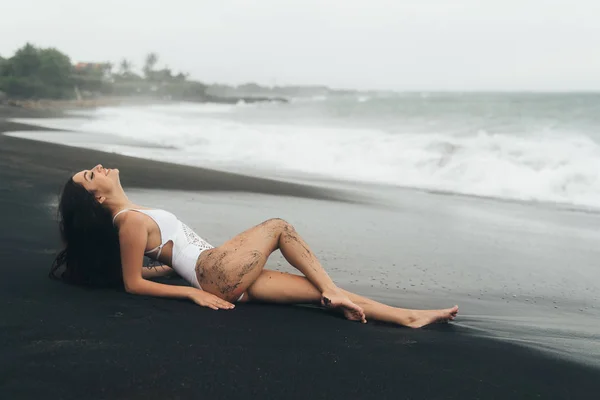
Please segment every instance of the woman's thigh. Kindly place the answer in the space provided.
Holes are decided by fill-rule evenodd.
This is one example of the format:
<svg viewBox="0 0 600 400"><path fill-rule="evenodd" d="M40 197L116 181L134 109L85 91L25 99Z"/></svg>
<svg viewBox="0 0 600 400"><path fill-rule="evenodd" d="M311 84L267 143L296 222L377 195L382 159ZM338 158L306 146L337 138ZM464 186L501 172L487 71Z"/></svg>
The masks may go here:
<svg viewBox="0 0 600 400"><path fill-rule="evenodd" d="M305 277L299 275L264 269L259 276L248 289L247 294L244 298L245 301L270 302L288 304L314 303L319 304L321 300L321 292Z"/></svg>
<svg viewBox="0 0 600 400"><path fill-rule="evenodd" d="M205 251L200 255L196 268L197 277L202 289L218 296L228 301L236 301L259 276L269 256L277 247L278 236L277 229L273 226L278 223L273 220L269 220L246 231L236 236L222 245L213 249Z"/></svg>

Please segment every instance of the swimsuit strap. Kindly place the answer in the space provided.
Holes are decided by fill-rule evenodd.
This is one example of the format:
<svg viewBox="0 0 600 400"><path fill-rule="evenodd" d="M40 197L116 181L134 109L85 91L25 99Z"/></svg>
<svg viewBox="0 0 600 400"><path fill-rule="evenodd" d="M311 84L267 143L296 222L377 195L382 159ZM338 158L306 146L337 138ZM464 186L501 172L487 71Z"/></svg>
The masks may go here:
<svg viewBox="0 0 600 400"><path fill-rule="evenodd" d="M130 208L125 208L127 209L124 209L116 213L113 218L113 225L114 225L116 217L122 213L126 212L127 211L134 210Z"/></svg>
<svg viewBox="0 0 600 400"><path fill-rule="evenodd" d="M158 252L156 256L157 260L160 256L162 251L163 246L167 243L164 243L158 246L153 249L146 251L145 252L146 255L150 253L152 253L158 250Z"/></svg>

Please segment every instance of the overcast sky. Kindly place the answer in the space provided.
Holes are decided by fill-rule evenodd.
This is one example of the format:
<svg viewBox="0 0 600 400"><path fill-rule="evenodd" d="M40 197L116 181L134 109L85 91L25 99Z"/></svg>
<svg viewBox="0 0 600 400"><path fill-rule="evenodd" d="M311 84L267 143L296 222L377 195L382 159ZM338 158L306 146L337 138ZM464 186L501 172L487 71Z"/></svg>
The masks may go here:
<svg viewBox="0 0 600 400"><path fill-rule="evenodd" d="M600 90L600 0L274 0L160 0L28 0L6 1L0 7L2 18L0 25L0 55L7 57L28 41L40 46L53 46L65 52L75 61L110 61L116 64L125 56L139 69L147 52L154 51L160 55L160 64L190 73L193 78L210 83L217 82L235 84L251 81L263 84L326 84L334 87L415 90Z"/></svg>

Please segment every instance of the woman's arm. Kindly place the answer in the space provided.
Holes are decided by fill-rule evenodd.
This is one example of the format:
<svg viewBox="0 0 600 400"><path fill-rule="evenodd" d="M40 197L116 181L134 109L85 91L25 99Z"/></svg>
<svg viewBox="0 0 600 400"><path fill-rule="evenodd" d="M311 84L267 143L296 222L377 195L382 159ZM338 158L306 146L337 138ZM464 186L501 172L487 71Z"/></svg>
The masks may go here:
<svg viewBox="0 0 600 400"><path fill-rule="evenodd" d="M170 267L166 265L156 265L158 266L142 267L142 277L145 279L149 279L159 277L167 276L173 274L174 270Z"/></svg>
<svg viewBox="0 0 600 400"><path fill-rule="evenodd" d="M234 309L234 305L212 294L193 287L183 286L172 286L143 279L127 291L133 294L154 296L161 297L184 298L192 301L199 305L217 310L222 309Z"/></svg>
<svg viewBox="0 0 600 400"><path fill-rule="evenodd" d="M122 220L119 226L119 235L123 281L125 289L128 293L143 295L162 297L182 298L189 299L200 305L216 309L232 309L234 305L216 296L204 291L193 287L169 285L150 281L145 278L142 269L144 253L147 243L147 232L140 215L137 213L129 213Z"/></svg>
<svg viewBox="0 0 600 400"><path fill-rule="evenodd" d="M121 259L123 279L125 290L129 293L154 296L185 298L189 296L190 290L195 288L166 285L146 280L143 271L143 263L144 251L146 247L148 234L141 214L137 213L128 213L121 221L119 228L119 237L121 253Z"/></svg>

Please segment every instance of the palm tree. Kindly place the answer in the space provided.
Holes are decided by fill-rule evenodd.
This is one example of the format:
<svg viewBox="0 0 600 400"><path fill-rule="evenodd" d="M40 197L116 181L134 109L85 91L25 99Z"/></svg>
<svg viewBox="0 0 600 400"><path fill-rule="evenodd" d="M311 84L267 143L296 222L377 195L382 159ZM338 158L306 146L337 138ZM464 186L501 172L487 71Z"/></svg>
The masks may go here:
<svg viewBox="0 0 600 400"><path fill-rule="evenodd" d="M132 67L132 63L126 59L124 58L120 63L120 71L122 75L129 74Z"/></svg>
<svg viewBox="0 0 600 400"><path fill-rule="evenodd" d="M143 70L146 78L150 80L153 70L154 66L157 64L158 60L158 56L156 53L152 52L146 56L145 65Z"/></svg>

